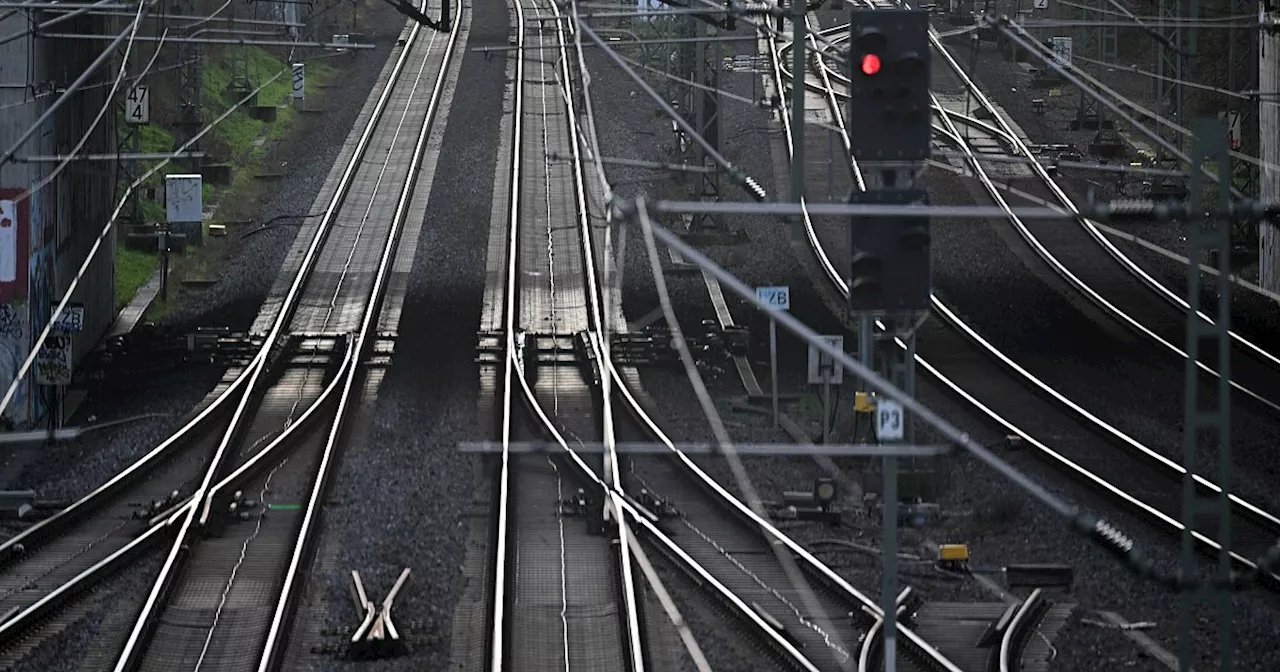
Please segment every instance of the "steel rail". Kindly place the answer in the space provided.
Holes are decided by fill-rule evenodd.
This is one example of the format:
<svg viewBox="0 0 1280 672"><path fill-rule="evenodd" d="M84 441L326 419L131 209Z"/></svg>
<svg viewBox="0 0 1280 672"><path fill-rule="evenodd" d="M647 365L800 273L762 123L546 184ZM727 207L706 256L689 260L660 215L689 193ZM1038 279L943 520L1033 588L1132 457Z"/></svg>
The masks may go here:
<svg viewBox="0 0 1280 672"><path fill-rule="evenodd" d="M1017 672L1022 668L1019 659L1028 639L1035 631L1038 624L1036 615L1044 606L1041 589L1036 589L1021 604L1002 636L999 648L999 672Z"/></svg>
<svg viewBox="0 0 1280 672"><path fill-rule="evenodd" d="M459 3L421 128L416 139L405 184L399 196L389 231L350 360L351 364L343 376L343 387L335 417L323 450L314 485L310 494L295 545L263 648L258 671L267 672L276 668L283 650L284 630L296 601L300 573L315 539L314 533L340 446L339 439L359 368L356 364L369 346L370 336L379 319L386 284L392 268L420 169L449 74L462 21L463 4Z"/></svg>
<svg viewBox="0 0 1280 672"><path fill-rule="evenodd" d="M1083 216L1070 197L1061 189L1010 126L1004 116L996 111L994 105L982 92L931 30L930 38L939 54L947 61L949 67L979 102L990 112L1008 138L1020 152L1030 160L1030 167L1052 192L1057 200L1075 216L1082 227L1123 267L1166 301L1182 311L1190 311L1190 305L1183 299L1153 277L1115 246L1097 227L1097 223ZM1228 333L1232 341L1264 361L1274 369L1280 372L1280 359L1234 331L1229 329ZM1265 400L1248 390L1232 382L1232 386L1254 398L1262 401L1274 410L1280 411L1280 406ZM1197 316L1210 324L1215 323L1204 311L1197 311ZM1198 361L1198 367L1218 377L1217 371ZM1189 356L1186 352L1173 346L1169 347L1185 359Z"/></svg>
<svg viewBox="0 0 1280 672"><path fill-rule="evenodd" d="M247 460L239 467L210 488L209 492L202 505L198 523L201 528L208 528L213 514L213 503L218 494L240 482L257 470L268 456L275 454L281 446L286 445L287 441L300 426L307 425L312 415L319 412L348 371L354 368L358 359L355 343L349 342L346 353L334 377L326 386L313 404L309 406L298 419L286 426L273 440Z"/></svg>
<svg viewBox="0 0 1280 672"><path fill-rule="evenodd" d="M1099 488L1150 518L1178 533L1183 531L1183 524L1083 467L1039 441L979 401L917 353L914 360L948 388L1005 429L1019 436L1059 466ZM935 296L930 296L933 309L949 323L960 329L963 334L981 345L1003 363L1013 364L1012 360L1001 353L966 324ZM847 285L834 266L817 237L811 218L806 214L804 218L807 236L823 270L840 293L847 298L848 290ZM1266 517L1274 517L1255 506L1240 500L1238 505L1249 505L1242 512L1260 524L1274 526ZM1216 541L1194 530L1190 533L1200 544L1213 551L1222 550ZM1234 551L1229 551L1233 561L1249 569L1258 568L1255 562ZM1208 481L1197 477L1201 485L1212 490L1218 487ZM1280 583L1280 576L1268 574L1270 586ZM904 351L907 344L895 337L894 342ZM878 320L875 325L883 332L886 326ZM776 65L778 49L770 50ZM948 134L955 138L960 135L952 128ZM1028 373L1023 376L1029 380L1037 380ZM788 127L786 134L789 140L792 136ZM1041 389L1050 389L1040 381ZM1111 428L1115 434L1122 435L1117 429ZM1066 399L1056 393L1054 398ZM1099 420L1100 426L1110 427ZM785 126L787 116L782 114ZM1239 498L1232 496L1233 503ZM950 120L945 114L943 120ZM1002 209L1008 208L1007 202Z"/></svg>
<svg viewBox="0 0 1280 672"><path fill-rule="evenodd" d="M608 373L615 379L615 389L625 400L627 408L658 441L667 446L673 456L687 472L696 477L723 503L758 527L762 534L783 545L806 566L843 593L848 598L858 603L873 616L881 617L883 613L876 601L857 590L850 583L819 560L809 551L780 530L770 521L757 515L751 508L732 495L712 477L704 471L687 455L676 448L674 443L643 408L611 361ZM907 626L900 625L899 630L920 653L949 672L962 672L958 667Z"/></svg>
<svg viewBox="0 0 1280 672"><path fill-rule="evenodd" d="M0 627L0 642L4 642L7 635L16 633L18 628L26 627L32 619L38 618L49 609L57 607L58 596L70 596L67 591L91 580L100 580L108 574L107 559L115 558L125 549L134 548L137 538L103 560L68 580L32 605L41 605L39 612L30 607L14 615ZM307 424L312 414L321 408L336 386L339 378L335 377L321 394L316 403L309 407L299 419L284 430L236 473L247 471L264 455L274 453L280 445L284 444L298 428ZM188 496L176 504L160 518L148 521L148 530L141 536L149 538L157 527L170 527L193 506L194 497ZM342 366L342 371L351 366L354 361L349 354ZM232 477L228 477L220 485L225 485Z"/></svg>
<svg viewBox="0 0 1280 672"><path fill-rule="evenodd" d="M597 269L589 208L586 195L577 111L574 102L576 94L570 64L566 26L577 24L567 20L556 2L550 1L550 5L557 20L555 24L559 45L562 85L567 112L568 136L572 145L572 164L575 198L584 263L590 318L595 327L591 340L597 354L596 361L600 382L602 437L605 449L607 483L621 484L609 378L603 370L603 363L610 359L606 320L602 306L603 296L597 280ZM633 533L622 517L617 520L619 542L618 549L628 644L632 669L637 672L645 669L645 659L631 551L628 537Z"/></svg>
<svg viewBox="0 0 1280 672"><path fill-rule="evenodd" d="M957 327L1010 370L1101 431L1124 444L1142 458L1157 463L1161 468L1173 471L1180 477L1186 474L1186 468L1134 439L1060 393L1011 359L965 324L934 295L931 299L937 312ZM1027 240L1035 247L1038 243L1013 212L994 182L980 165L980 159L963 140L951 121L955 113L948 112L940 117L945 125L944 135L964 152L974 175L984 186ZM1229 498L1239 514L1249 518L1255 523L1280 532L1280 518L1232 493ZM1030 160L1039 166L1025 145L1015 142L1016 136L999 129L990 128L1000 135L1000 140L1012 146L1022 146ZM1193 477L1199 487L1215 494L1221 494L1222 490L1217 484L1196 473ZM1041 255L1056 271L1069 273L1055 258ZM1240 389L1264 405L1276 406L1241 386ZM944 110L935 99L934 106L936 110ZM1063 205L1069 204L1071 200L1064 195ZM994 116L1002 118L992 108L988 107ZM1210 370L1201 363L1202 369ZM1156 340L1161 337L1151 334Z"/></svg>
<svg viewBox="0 0 1280 672"><path fill-rule="evenodd" d="M49 518L41 521L0 544L0 566L7 566L10 560L21 557L15 550L19 545L29 552L33 547L84 515L90 514L100 503L120 491L135 479L143 475L171 453L177 445L198 427L207 421L237 390L248 378L249 369L245 368L238 376L218 397L175 432L146 454L107 481Z"/></svg>
<svg viewBox="0 0 1280 672"><path fill-rule="evenodd" d="M156 541L193 505L188 500L184 505L174 509L160 524L151 524L148 530L111 554L62 584L45 596L0 624L0 642L7 642L20 636L22 631L78 593L91 587L138 554L149 544Z"/></svg>
<svg viewBox="0 0 1280 672"><path fill-rule="evenodd" d="M508 236L508 263L504 313L507 346L504 361L502 440L503 449L498 488L498 515L492 627L490 637L490 670L501 670L506 654L506 594L509 571L506 565L511 531L511 439L513 407L513 371L523 391L523 401L541 418L548 432L558 433L525 380L522 362L517 361L522 355L515 338L515 318L519 309L518 300L517 265L520 252L521 218L523 199L520 190L523 155L524 68L526 7L518 0L513 3L518 21L516 44L517 51L513 117ZM604 323L599 303L600 297L582 173L577 122L563 17L559 8L552 3L559 59L554 73L561 86L572 143L574 200L587 292L590 345L599 360L608 349L599 335ZM616 519L620 543L618 550L619 571L623 585L621 598L626 618L626 650L632 670L643 670L644 658L628 537L630 531L624 520ZM601 429L607 450L605 460L606 474L617 474L617 464L611 406L607 398L602 401ZM594 472L573 452L571 462L582 474L594 476ZM541 26L542 7L533 7Z"/></svg>
<svg viewBox="0 0 1280 672"><path fill-rule="evenodd" d="M568 443L539 404L521 369L517 369L517 377L532 410L572 462L585 477L595 482L609 496L609 504L619 521L627 514L667 551L688 569L692 571L737 609L738 615L752 622L801 668L810 672L818 672L818 668L795 647L769 625L746 603L698 563L632 505L621 490L621 485L610 485L594 472ZM619 382L614 390L626 395L626 388ZM616 372L609 363L610 374L616 376Z"/></svg>
<svg viewBox="0 0 1280 672"><path fill-rule="evenodd" d="M966 325L963 330L1006 367L1095 427L1124 444L1138 456L1158 464L1161 468L1175 472L1180 477L1187 473L1187 469L1183 466L1134 439L1060 393L1008 357ZM1274 530L1280 531L1280 519L1232 493L1230 497L1233 508L1239 509L1241 513ZM967 144L961 143L960 147L965 154L974 174L1001 207L1009 207L1003 195L980 165L978 158ZM1192 476L1199 486L1216 494L1222 494L1222 489L1217 484L1198 474ZM954 313L945 307L935 295L930 298L950 321L959 321ZM949 124L948 134L958 138L958 131ZM1010 220L1021 226L1015 214L1009 213Z"/></svg>
<svg viewBox="0 0 1280 672"><path fill-rule="evenodd" d="M979 106L988 110L1001 127L997 128L974 119L965 122L990 130L997 139L1025 157L1029 167L1080 225L1128 272L1181 311L1190 310L1189 304L1141 268L1119 249L1100 231L1096 222L1087 218L1065 193L990 101L944 47L936 32L931 29L930 38L936 50L945 59L964 87L978 102ZM1011 222L1019 234L1050 267L1102 309L1111 314L1135 331L1184 359L1189 357L1188 353L1139 322L1103 297L1076 276L1044 247L1019 218L1010 211ZM1280 372L1280 359L1233 331L1228 332L1235 343ZM1274 414L1280 414L1280 403L1276 403L1232 379L1229 383L1234 389L1267 408ZM830 41L837 43L849 41L846 25L829 29L823 34L838 34ZM958 115L942 107L935 99L932 106L945 118ZM1217 370L1198 360L1196 366L1215 377L1220 377ZM835 77L847 84L849 80L842 73L832 71ZM1212 325L1212 319L1201 310L1197 315ZM819 56L820 65L825 71L829 68ZM816 90L818 86L806 82L807 86ZM989 192L993 189L982 180ZM978 160L970 156L970 163Z"/></svg>
<svg viewBox="0 0 1280 672"><path fill-rule="evenodd" d="M223 460L253 397L270 352L275 348L287 323L297 307L302 289L313 270L321 248L344 201L352 181L387 105L421 27L414 24L387 82L374 108L304 256L298 271L278 311L262 348L246 368L250 373L246 387L226 432L213 457L202 482L193 497L197 500L203 500L221 469ZM120 656L114 672L124 672L132 667L153 620L153 613L162 602L188 552L186 545L199 508L193 507L187 512L181 528Z"/></svg>
<svg viewBox="0 0 1280 672"><path fill-rule="evenodd" d="M521 211L521 168L523 159L521 130L524 116L524 57L515 58L515 75L512 86L513 106L510 164L511 170L508 198L507 262L503 314L505 353L503 360L502 406L499 431L503 447L499 469L496 505L498 519L495 531L494 584L489 641L490 652L489 671L496 672L502 671L505 646L505 617L509 526L512 518L509 511L511 495L511 454L509 448L513 426L513 373L516 369L517 344L515 315L517 308L517 277L519 253L519 223ZM518 53L523 57L525 40L525 15L519 0L513 0L518 19L515 42Z"/></svg>

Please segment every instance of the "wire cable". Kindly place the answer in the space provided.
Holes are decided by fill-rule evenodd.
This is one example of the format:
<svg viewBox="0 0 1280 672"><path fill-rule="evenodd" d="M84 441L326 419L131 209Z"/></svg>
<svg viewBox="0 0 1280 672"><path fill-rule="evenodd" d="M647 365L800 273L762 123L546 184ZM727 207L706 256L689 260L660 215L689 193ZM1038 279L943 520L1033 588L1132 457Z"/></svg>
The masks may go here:
<svg viewBox="0 0 1280 672"><path fill-rule="evenodd" d="M18 139L0 158L0 167L11 161L19 149L67 102L72 98L74 93L105 63L127 36L132 43L138 26L149 8L159 0L140 0L140 11L131 24L121 31L88 67L68 86L60 97L29 127L22 133ZM1 413L4 407L0 407Z"/></svg>
<svg viewBox="0 0 1280 672"><path fill-rule="evenodd" d="M15 203L31 198L39 191L52 182L76 157L98 126L103 117L113 104L113 99L127 70L122 67L111 90L106 96L106 100L89 126L76 144L62 161L45 177L34 186L14 199ZM137 79L145 76L156 60L160 52L158 47ZM132 40L127 46L122 60L127 62L133 45ZM161 36L160 46L164 41L168 34L167 28Z"/></svg>
<svg viewBox="0 0 1280 672"><path fill-rule="evenodd" d="M262 90L292 70L284 69L248 93L165 158L131 183L97 237L45 326L33 344L29 353L15 374L0 402L0 418L13 401L19 387L25 379L58 320L61 316L110 232L129 198L135 189L212 130L216 126L253 98Z"/></svg>

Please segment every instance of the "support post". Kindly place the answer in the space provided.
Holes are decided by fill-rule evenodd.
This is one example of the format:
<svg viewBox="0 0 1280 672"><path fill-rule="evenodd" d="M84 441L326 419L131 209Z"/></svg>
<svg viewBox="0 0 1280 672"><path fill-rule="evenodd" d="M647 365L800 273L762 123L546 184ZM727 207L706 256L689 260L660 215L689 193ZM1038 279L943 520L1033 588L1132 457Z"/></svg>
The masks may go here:
<svg viewBox="0 0 1280 672"><path fill-rule="evenodd" d="M167 302L168 298L167 290L168 286L169 264L169 227L167 221L159 232L159 249L161 257L160 280L160 297L162 302Z"/></svg>
<svg viewBox="0 0 1280 672"><path fill-rule="evenodd" d="M831 424L829 420L830 414L830 390L831 386L830 382L824 382L822 386L822 445L825 447L831 443L830 438ZM830 376L833 366L829 364L824 366L823 376Z"/></svg>
<svg viewBox="0 0 1280 672"><path fill-rule="evenodd" d="M1212 118L1196 123L1190 194L1191 209L1186 252L1193 261L1208 253L1216 258L1215 288L1218 299L1214 324L1198 317L1201 306L1201 274L1195 265L1189 266L1187 286L1187 358L1185 368L1185 391L1183 509L1181 560L1183 576L1198 575L1192 530L1204 528L1198 522L1202 515L1213 515L1218 521L1219 562L1218 575L1225 586L1231 571L1231 493L1232 467L1230 444L1230 291L1230 221L1204 222L1206 182L1197 165L1207 158L1215 162L1221 176L1230 174L1230 159L1223 125ZM1194 645L1192 627L1194 606L1200 602L1210 602L1217 610L1219 671L1231 670L1232 614L1231 593L1224 587L1211 583L1201 588L1183 591L1180 601L1179 647L1180 671L1190 672ZM1195 480L1201 433L1211 436L1217 450L1219 497L1200 497ZM1203 348L1215 353L1219 375L1214 384L1215 394L1203 405L1197 361ZM1230 191L1219 186L1215 220L1228 210Z"/></svg>
<svg viewBox="0 0 1280 672"><path fill-rule="evenodd" d="M1159 0L1160 31L1167 42L1163 45L1155 43L1158 77L1155 81L1157 108L1163 116L1184 125L1185 93L1182 83L1189 65L1188 60L1196 55L1197 48L1197 30L1195 26L1185 27L1177 21L1183 16L1179 9L1185 5L1185 16L1192 18L1200 17L1200 0L1188 0L1184 3L1177 0ZM1161 134L1182 152L1186 150L1184 135L1160 124Z"/></svg>
<svg viewBox="0 0 1280 672"><path fill-rule="evenodd" d="M770 316L770 352L771 384L773 423L774 429L779 428L779 403L778 380L776 319Z"/></svg>
<svg viewBox="0 0 1280 672"><path fill-rule="evenodd" d="M793 151L791 169L791 195L794 202L801 202L804 192L805 135L806 26L806 16L807 4L805 0L791 0L793 34L792 95L792 131Z"/></svg>

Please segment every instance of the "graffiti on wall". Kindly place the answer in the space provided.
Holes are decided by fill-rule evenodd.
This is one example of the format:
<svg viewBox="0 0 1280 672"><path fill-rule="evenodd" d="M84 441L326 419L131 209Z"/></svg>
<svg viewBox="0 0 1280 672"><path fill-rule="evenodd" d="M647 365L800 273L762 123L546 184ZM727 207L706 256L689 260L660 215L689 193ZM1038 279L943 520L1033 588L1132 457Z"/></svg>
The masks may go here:
<svg viewBox="0 0 1280 672"><path fill-rule="evenodd" d="M0 188L0 386L1 391L11 384L30 350L30 318L27 283L29 272L27 260L33 204L30 199L20 198L26 192L26 188ZM23 382L5 413L5 422L22 422L31 417L32 410L31 385Z"/></svg>
<svg viewBox="0 0 1280 672"><path fill-rule="evenodd" d="M20 339L26 334L24 317L26 312L24 304L7 304L0 304L0 338Z"/></svg>
<svg viewBox="0 0 1280 672"><path fill-rule="evenodd" d="M69 385L72 381L73 354L72 339L69 335L51 335L46 340L35 362L36 382L41 385Z"/></svg>

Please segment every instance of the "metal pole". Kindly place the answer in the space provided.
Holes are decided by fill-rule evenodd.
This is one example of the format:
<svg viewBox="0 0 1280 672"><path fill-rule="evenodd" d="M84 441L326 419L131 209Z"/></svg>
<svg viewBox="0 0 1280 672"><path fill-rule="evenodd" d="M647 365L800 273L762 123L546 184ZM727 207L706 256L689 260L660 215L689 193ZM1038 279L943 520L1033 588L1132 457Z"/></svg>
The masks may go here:
<svg viewBox="0 0 1280 672"><path fill-rule="evenodd" d="M773 421L775 430L779 427L779 404L778 381L777 351L776 344L776 320L771 316L770 323L770 355Z"/></svg>
<svg viewBox="0 0 1280 672"><path fill-rule="evenodd" d="M833 164L834 152L833 143L834 133L830 131L827 132L828 140L828 155L827 159L828 185L828 200L833 200Z"/></svg>
<svg viewBox="0 0 1280 672"><path fill-rule="evenodd" d="M113 56L118 45L128 38L134 26L146 13L156 0L151 0L140 14L114 38L102 38L111 39L111 43L89 64L71 84L66 87L62 95L49 106L40 117L25 130L11 147L0 158L0 166L9 162L20 148L37 132L45 129L45 125L62 106L73 98L75 93Z"/></svg>
<svg viewBox="0 0 1280 672"><path fill-rule="evenodd" d="M160 290L161 301L168 301L167 291L169 268L169 254L168 225L166 224L161 230L159 235L160 243L161 265Z"/></svg>
<svg viewBox="0 0 1280 672"><path fill-rule="evenodd" d="M805 14L807 6L806 0L791 0L793 15L792 24L793 28L792 103L792 124L793 152L791 170L791 195L793 201L800 202L804 193L805 133L806 31L806 21Z"/></svg>
<svg viewBox="0 0 1280 672"><path fill-rule="evenodd" d="M822 400L822 444L824 447L830 444L830 425L829 421L830 409L830 377L831 368L825 365L823 375L824 376Z"/></svg>
<svg viewBox="0 0 1280 672"><path fill-rule="evenodd" d="M883 630L884 644L884 672L896 672L896 643L897 621L896 617L897 599L898 507L898 464L896 456L887 456L883 458L883 534L882 549L883 563L881 603L885 619Z"/></svg>

